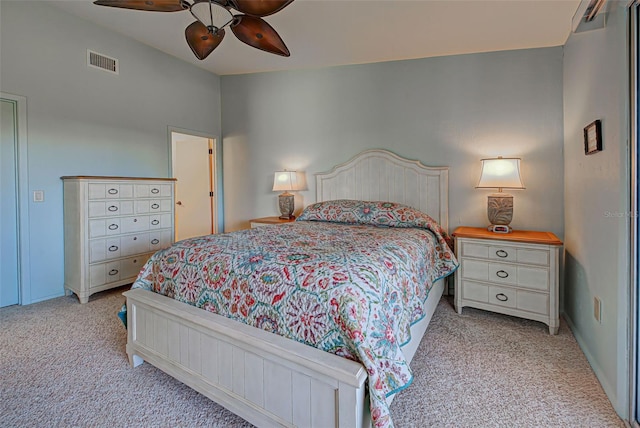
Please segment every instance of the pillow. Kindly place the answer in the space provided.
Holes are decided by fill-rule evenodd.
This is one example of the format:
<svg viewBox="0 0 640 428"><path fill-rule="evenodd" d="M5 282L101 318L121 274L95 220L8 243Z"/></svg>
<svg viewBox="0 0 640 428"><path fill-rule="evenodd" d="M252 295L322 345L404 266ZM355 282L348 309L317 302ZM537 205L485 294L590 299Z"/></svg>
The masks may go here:
<svg viewBox="0 0 640 428"><path fill-rule="evenodd" d="M427 214L403 204L380 201L338 200L331 200L313 204L306 207L296 221L318 221L342 223L404 228L418 228L431 230L441 244L446 244L449 248L453 248L453 241L446 231L432 218Z"/></svg>

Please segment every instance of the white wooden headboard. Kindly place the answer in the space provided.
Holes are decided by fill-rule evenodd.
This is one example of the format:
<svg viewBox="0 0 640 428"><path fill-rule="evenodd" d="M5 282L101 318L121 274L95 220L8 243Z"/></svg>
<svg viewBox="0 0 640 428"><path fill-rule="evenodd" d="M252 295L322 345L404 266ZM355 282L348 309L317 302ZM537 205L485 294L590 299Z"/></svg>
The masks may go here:
<svg viewBox="0 0 640 428"><path fill-rule="evenodd" d="M331 171L316 174L316 202L339 199L350 199L370 201L387 201L405 204L428 214L437 221L448 231L448 167L426 167L420 161L405 159L389 151L375 149L362 152L350 160L334 167Z"/></svg>

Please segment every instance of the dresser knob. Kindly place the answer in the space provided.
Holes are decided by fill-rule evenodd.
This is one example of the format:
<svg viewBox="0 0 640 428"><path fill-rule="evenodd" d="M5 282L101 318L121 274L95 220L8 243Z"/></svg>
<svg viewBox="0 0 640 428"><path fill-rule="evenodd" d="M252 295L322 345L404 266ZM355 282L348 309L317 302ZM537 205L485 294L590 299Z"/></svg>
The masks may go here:
<svg viewBox="0 0 640 428"><path fill-rule="evenodd" d="M111 224L108 226L109 230L114 230L118 229L118 225L116 224Z"/></svg>
<svg viewBox="0 0 640 428"><path fill-rule="evenodd" d="M108 211L113 212L117 211L118 209L118 207L114 205L108 207Z"/></svg>
<svg viewBox="0 0 640 428"><path fill-rule="evenodd" d="M505 258L508 257L508 253L506 251L502 250L498 250L497 252L496 250L496 255L501 258Z"/></svg>
<svg viewBox="0 0 640 428"><path fill-rule="evenodd" d="M159 193L159 189L157 188L152 188L151 191L152 194L157 194Z"/></svg>
<svg viewBox="0 0 640 428"><path fill-rule="evenodd" d="M506 271L502 270L500 270L496 272L496 275L500 278L507 278L509 275Z"/></svg>
<svg viewBox="0 0 640 428"><path fill-rule="evenodd" d="M118 193L118 190L114 188L112 188L108 190L108 192L110 195L114 195Z"/></svg>
<svg viewBox="0 0 640 428"><path fill-rule="evenodd" d="M502 293L498 293L500 294L496 294L496 299L500 301L504 302L508 300L508 296Z"/></svg>
<svg viewBox="0 0 640 428"><path fill-rule="evenodd" d="M157 209L159 208L159 204L155 203L151 205L152 210L153 209Z"/></svg>
<svg viewBox="0 0 640 428"><path fill-rule="evenodd" d="M108 248L108 249L110 252L114 252L118 250L119 248L118 246L114 245L113 245Z"/></svg>
<svg viewBox="0 0 640 428"><path fill-rule="evenodd" d="M117 269L114 269L110 270L108 274L111 276L112 276L116 275L119 271Z"/></svg>
<svg viewBox="0 0 640 428"><path fill-rule="evenodd" d="M152 220L151 224L153 225L157 225L159 224L159 220L153 219L155 220Z"/></svg>
<svg viewBox="0 0 640 428"><path fill-rule="evenodd" d="M151 244L155 245L159 243L159 240L157 239L153 239L151 242Z"/></svg>

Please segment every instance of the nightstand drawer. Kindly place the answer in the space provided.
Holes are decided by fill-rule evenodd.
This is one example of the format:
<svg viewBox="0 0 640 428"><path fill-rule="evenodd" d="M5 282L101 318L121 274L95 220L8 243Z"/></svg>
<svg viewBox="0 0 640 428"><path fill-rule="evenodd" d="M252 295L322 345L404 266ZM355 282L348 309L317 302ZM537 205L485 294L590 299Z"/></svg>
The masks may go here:
<svg viewBox="0 0 640 428"><path fill-rule="evenodd" d="M530 248L521 248L511 245L486 245L475 243L463 242L459 257L467 257L497 261L502 261L526 264L530 264L544 266L549 266L549 251Z"/></svg>
<svg viewBox="0 0 640 428"><path fill-rule="evenodd" d="M475 243L463 242L459 251L460 255L459 257L469 257L487 259L489 258L489 246L485 245L477 244Z"/></svg>
<svg viewBox="0 0 640 428"><path fill-rule="evenodd" d="M517 308L517 295L518 291L514 289L498 287L494 286L489 286L489 303L494 305L513 308Z"/></svg>
<svg viewBox="0 0 640 428"><path fill-rule="evenodd" d="M517 291L514 289L504 287L492 286L472 281L462 281L462 298L466 300L471 300L483 303L505 307L515 308L517 304Z"/></svg>
<svg viewBox="0 0 640 428"><path fill-rule="evenodd" d="M463 279L468 279L493 283L510 285L542 291L547 291L549 288L549 270L544 268L525 266L503 263L496 263L479 260L463 259L459 262L461 263L460 274Z"/></svg>
<svg viewBox="0 0 640 428"><path fill-rule="evenodd" d="M514 288L495 286L472 281L462 280L461 285L462 298L466 301L473 301L492 305L498 307L511 308L538 314L545 315L549 315L549 295L545 293L536 293Z"/></svg>
<svg viewBox="0 0 640 428"><path fill-rule="evenodd" d="M461 259L461 272L462 278L488 282L493 282L511 284L517 284L517 266L513 265L497 263L492 263L487 261L477 260Z"/></svg>
<svg viewBox="0 0 640 428"><path fill-rule="evenodd" d="M529 292L522 290L518 290L517 295L517 308L525 311L532 312L544 315L549 315L549 294Z"/></svg>
<svg viewBox="0 0 640 428"><path fill-rule="evenodd" d="M550 262L549 250L528 249L518 248L517 251L517 262L522 263L538 265L543 266L549 266Z"/></svg>

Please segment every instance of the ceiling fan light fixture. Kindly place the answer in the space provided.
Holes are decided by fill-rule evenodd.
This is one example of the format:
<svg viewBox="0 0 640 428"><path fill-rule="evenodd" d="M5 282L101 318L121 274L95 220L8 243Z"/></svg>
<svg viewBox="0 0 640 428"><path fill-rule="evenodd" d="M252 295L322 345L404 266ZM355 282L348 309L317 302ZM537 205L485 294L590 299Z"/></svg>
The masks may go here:
<svg viewBox="0 0 640 428"><path fill-rule="evenodd" d="M231 23L233 19L232 13L223 5L213 0L196 0L189 8L192 15L212 32L215 32L225 27Z"/></svg>

